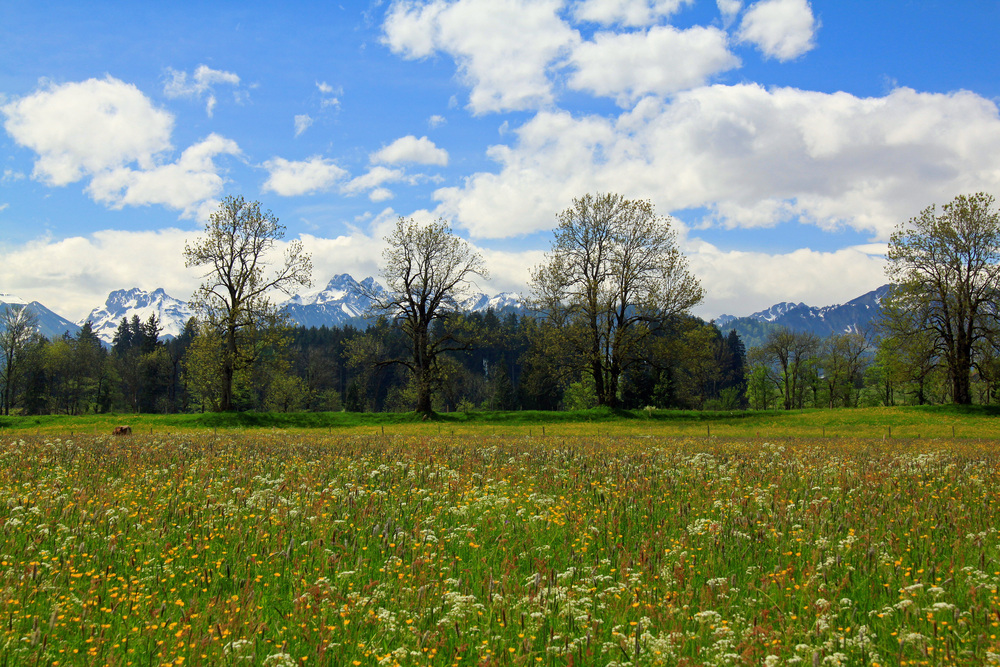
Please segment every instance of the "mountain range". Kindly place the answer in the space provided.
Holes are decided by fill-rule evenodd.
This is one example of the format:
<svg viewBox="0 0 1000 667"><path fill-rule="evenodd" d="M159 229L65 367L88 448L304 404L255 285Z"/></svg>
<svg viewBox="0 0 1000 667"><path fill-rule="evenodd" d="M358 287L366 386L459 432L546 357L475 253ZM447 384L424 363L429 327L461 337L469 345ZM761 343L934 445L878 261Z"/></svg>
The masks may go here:
<svg viewBox="0 0 1000 667"><path fill-rule="evenodd" d="M85 322L90 321L95 334L107 343L112 341L122 319L130 320L137 315L140 321L145 322L154 314L161 327L160 337L171 338L180 335L186 322L195 314L187 303L170 296L161 288L155 290L151 293L138 288L133 288L128 290L116 290L110 293L104 305L95 309L78 323L81 327Z"/></svg>
<svg viewBox="0 0 1000 667"><path fill-rule="evenodd" d="M75 336L85 322L90 321L93 330L100 339L110 344L122 319L130 320L136 315L143 323L155 314L161 328L161 338L172 338L180 335L186 323L194 314L193 309L185 302L169 295L161 288L150 292L137 288L112 291L102 306L94 309L77 323L65 319L36 302L28 304L18 297L0 294L0 305L26 306L38 315L40 332L50 339L62 336L65 331ZM293 296L277 305L294 325L309 327L353 325L359 327L367 326L365 315L372 301L363 295L368 290L378 293L385 289L373 278L369 277L359 282L348 274L340 274L332 278L322 289ZM484 312L491 307L496 313L523 312L525 308L521 298L515 293L508 292L492 296L476 293L461 301L458 307L465 312Z"/></svg>
<svg viewBox="0 0 1000 667"><path fill-rule="evenodd" d="M758 345L773 327L784 327L794 331L812 333L822 338L841 333L868 333L872 331L876 320L882 312L881 303L891 287L887 284L843 304L820 307L808 306L803 303L782 302L744 317L725 315L716 318L715 323L725 335L730 330L736 330L747 348Z"/></svg>
<svg viewBox="0 0 1000 667"><path fill-rule="evenodd" d="M61 337L67 333L71 336L76 336L80 330L80 326L62 317L36 301L28 302L14 295L0 293L0 306L11 306L16 308L25 307L34 314L38 321L37 329L45 338L54 339Z"/></svg>
<svg viewBox="0 0 1000 667"><path fill-rule="evenodd" d="M720 315L714 322L725 333L736 329L748 348L761 342L771 328L781 326L797 331L807 331L823 337L836 333L869 331L881 311L881 302L890 285L884 285L844 304L821 307L809 306L803 303L783 302L746 316ZM76 323L63 318L38 302L27 302L11 295L0 294L0 304L27 306L39 318L39 331L51 339L67 333L74 336L89 319L96 334L109 344L122 319L131 319L134 315L144 322L153 314L158 318L162 337L174 337L180 334L186 322L194 313L188 304L167 294L162 288L150 292L137 288L112 291L104 304ZM366 326L365 314L370 304L363 292L385 289L371 276L359 282L347 273L334 276L322 289L293 296L278 305L295 325L309 327L353 325L359 327ZM458 306L465 312L483 312L491 308L497 313L526 312L525 304L517 293L506 292L491 296L478 292L461 301Z"/></svg>

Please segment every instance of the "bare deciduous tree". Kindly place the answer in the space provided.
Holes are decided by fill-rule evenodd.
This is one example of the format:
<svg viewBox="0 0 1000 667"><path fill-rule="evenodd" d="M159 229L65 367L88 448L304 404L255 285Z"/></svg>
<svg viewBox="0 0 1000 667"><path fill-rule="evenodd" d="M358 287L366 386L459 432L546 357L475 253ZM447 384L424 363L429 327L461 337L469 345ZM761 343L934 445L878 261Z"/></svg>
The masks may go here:
<svg viewBox="0 0 1000 667"><path fill-rule="evenodd" d="M387 359L381 363L400 363L411 372L416 388L416 412L424 414L431 414L433 393L437 386L439 370L439 358L442 352L469 349L471 341L458 339L447 320L457 315L458 302L476 277L487 278L488 272L482 258L468 243L454 234L447 222L442 219L427 225L422 225L413 220L400 217L394 230L386 239L389 246L383 254L384 264L381 273L386 285L385 291L379 291L372 285L364 292L372 301L372 310L396 321L410 340L410 353L404 358Z"/></svg>

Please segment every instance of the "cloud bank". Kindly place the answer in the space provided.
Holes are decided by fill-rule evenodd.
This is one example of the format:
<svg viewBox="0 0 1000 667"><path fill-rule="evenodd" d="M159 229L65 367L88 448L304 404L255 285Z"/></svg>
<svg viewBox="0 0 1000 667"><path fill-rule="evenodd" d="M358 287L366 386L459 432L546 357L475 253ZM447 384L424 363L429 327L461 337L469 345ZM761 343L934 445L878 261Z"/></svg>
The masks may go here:
<svg viewBox="0 0 1000 667"><path fill-rule="evenodd" d="M880 98L861 98L845 93L828 94L788 88L767 89L753 83L734 86L715 85L686 91L668 99L648 97L614 118L557 111L540 112L512 133L513 143L493 145L488 152L499 170L472 174L460 185L437 189L438 213L455 220L475 237L499 238L551 229L555 214L581 193L615 191L631 197L651 198L661 212L706 208L711 212L706 222L731 227L766 227L797 218L825 229L854 228L884 241L898 222L911 218L930 201L948 201L958 192L1000 189L1000 172L995 167L995 156L1000 149L1000 116L994 103L969 91L938 95L900 88Z"/></svg>

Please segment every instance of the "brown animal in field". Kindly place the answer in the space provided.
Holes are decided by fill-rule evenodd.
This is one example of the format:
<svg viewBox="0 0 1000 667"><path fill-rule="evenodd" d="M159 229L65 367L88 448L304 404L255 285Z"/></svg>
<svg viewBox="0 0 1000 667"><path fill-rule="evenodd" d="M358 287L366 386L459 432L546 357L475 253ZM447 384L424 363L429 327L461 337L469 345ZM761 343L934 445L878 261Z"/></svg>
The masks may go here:
<svg viewBox="0 0 1000 667"><path fill-rule="evenodd" d="M113 435L119 436L120 435L132 435L132 430L130 426L116 426L113 431Z"/></svg>

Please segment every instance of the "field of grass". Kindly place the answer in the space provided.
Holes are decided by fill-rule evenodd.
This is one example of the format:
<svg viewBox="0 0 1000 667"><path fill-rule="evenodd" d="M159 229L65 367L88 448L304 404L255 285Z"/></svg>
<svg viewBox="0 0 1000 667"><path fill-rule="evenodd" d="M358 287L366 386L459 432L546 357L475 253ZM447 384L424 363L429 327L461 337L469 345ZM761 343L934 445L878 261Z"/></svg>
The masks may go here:
<svg viewBox="0 0 1000 667"><path fill-rule="evenodd" d="M558 412L531 411L447 413L426 421L412 413L218 413L163 415L0 416L0 433L62 436L107 434L116 426L130 424L135 432L148 435L207 432L243 432L268 428L289 433L325 433L329 435L448 436L545 436L564 437L619 436L694 437L709 436L758 439L851 437L912 439L921 438L1000 439L1000 406L924 406L914 407L778 411L708 412L668 410L618 410L600 409Z"/></svg>
<svg viewBox="0 0 1000 667"><path fill-rule="evenodd" d="M1000 665L1000 463L994 443L978 440L798 438L772 443L742 438L600 437L594 433L574 438L416 434L385 437L273 432L168 433L126 437L0 433L0 665L793 665Z"/></svg>

